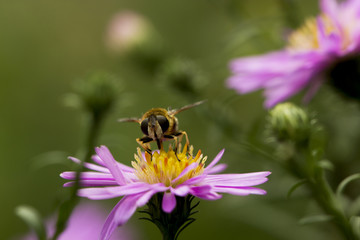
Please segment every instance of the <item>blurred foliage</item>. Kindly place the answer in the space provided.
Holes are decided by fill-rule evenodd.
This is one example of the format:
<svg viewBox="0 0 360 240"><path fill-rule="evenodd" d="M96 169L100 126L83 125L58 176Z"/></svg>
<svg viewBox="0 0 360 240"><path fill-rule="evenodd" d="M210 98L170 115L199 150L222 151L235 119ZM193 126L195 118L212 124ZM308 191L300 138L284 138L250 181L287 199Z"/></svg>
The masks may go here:
<svg viewBox="0 0 360 240"><path fill-rule="evenodd" d="M229 75L227 67L229 60L235 57L261 53L281 48L289 28L299 24L305 16L314 16L318 10L317 1L305 0L229 0L167 1L163 0L145 1L76 1L15 0L0 2L0 43L1 115L0 119L2 160L0 164L0 179L2 215L0 219L0 239L9 239L27 231L27 225L14 215L15 207L22 204L33 206L41 216L50 216L68 193L68 189L63 189L59 173L73 167L63 155L82 156L81 152L86 132L86 121L81 112L64 107L62 100L71 90L74 80L99 70L112 73L125 83L121 94L122 100L108 116L99 143L108 146L119 161L129 165L137 145L135 139L142 134L137 124L116 123L116 118L137 117L152 107L166 107L177 108L197 100L208 99L205 104L179 114L180 129L186 130L195 149L200 148L211 160L222 147L226 149L222 161L230 166L226 172L246 172L268 170L273 172L268 183L261 186L269 192L266 196L235 197L225 195L221 200L213 202L201 201L198 208L197 221L182 233L181 239L231 239L235 236L244 239L296 240L305 239L341 239L327 223L319 223L315 225L299 225L298 221L305 216L322 214L313 201L308 200L308 193L300 187L287 199L288 190L300 180L289 175L271 159L272 149L266 145L267 137L263 134L266 112L262 106L263 99L260 93L239 96L224 87L224 81ZM358 105L346 101L325 87L321 90L308 107L325 127L329 137L326 156L334 165L337 172L329 172L331 182L335 187L346 177L359 171L360 114ZM140 65L111 53L106 47L105 40L108 23L117 12L130 9L144 15L160 35L164 44L163 59L158 69L163 69L167 75L146 69ZM142 215L137 212L129 223L145 239L159 239L160 233L149 223L136 219ZM358 195L359 181L352 181L343 191L352 199ZM191 95L178 90L178 76L187 78L185 88L194 88ZM184 68L200 75L200 82L191 82L188 75L181 75ZM178 56L196 65L173 65ZM113 206L117 200L106 201L109 206ZM169 75L174 82L166 82ZM44 156L49 158L48 165Z"/></svg>

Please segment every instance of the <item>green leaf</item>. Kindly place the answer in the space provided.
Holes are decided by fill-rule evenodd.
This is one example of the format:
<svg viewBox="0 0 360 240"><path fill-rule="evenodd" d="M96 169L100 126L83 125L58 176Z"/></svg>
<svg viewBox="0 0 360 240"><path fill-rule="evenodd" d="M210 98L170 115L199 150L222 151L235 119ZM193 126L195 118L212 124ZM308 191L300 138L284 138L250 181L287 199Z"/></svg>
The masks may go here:
<svg viewBox="0 0 360 240"><path fill-rule="evenodd" d="M46 240L46 231L41 217L37 210L30 206L22 205L17 207L16 207L15 211L16 215L24 221L30 228L34 230L39 240Z"/></svg>
<svg viewBox="0 0 360 240"><path fill-rule="evenodd" d="M307 179L303 179L299 181L292 186L289 190L287 194L287 198L289 199L294 191L299 187L306 183L307 181Z"/></svg>
<svg viewBox="0 0 360 240"><path fill-rule="evenodd" d="M299 224L303 225L315 223L325 222L329 221L333 219L333 216L327 215L313 215L315 216L311 216L305 217L299 220Z"/></svg>
<svg viewBox="0 0 360 240"><path fill-rule="evenodd" d="M345 187L351 182L355 180L360 179L360 173L356 173L358 174L354 174L349 176L342 181L339 185L336 191L336 195L339 196L341 195Z"/></svg>

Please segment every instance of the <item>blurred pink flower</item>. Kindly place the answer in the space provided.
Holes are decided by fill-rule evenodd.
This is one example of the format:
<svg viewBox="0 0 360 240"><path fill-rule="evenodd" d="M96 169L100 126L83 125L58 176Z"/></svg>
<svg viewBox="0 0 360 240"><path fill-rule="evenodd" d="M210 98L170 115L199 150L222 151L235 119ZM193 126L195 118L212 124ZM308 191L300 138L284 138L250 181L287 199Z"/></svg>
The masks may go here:
<svg viewBox="0 0 360 240"><path fill-rule="evenodd" d="M334 0L320 0L320 6L322 13L316 18L308 19L302 27L290 34L288 41L288 45L285 49L259 56L246 57L233 60L230 64L230 68L233 74L227 81L227 86L234 89L241 94L251 92L260 89L265 89L264 95L266 96L265 106L269 108L287 99L305 88L308 91L304 98L306 102L313 96L324 80L326 70L342 58L360 54L360 0L348 0L338 3Z"/></svg>
<svg viewBox="0 0 360 240"><path fill-rule="evenodd" d="M104 222L106 218L106 210L97 204L86 202L82 202L76 207L69 220L68 226L63 233L59 236L58 240L75 240L73 239L82 240L98 240ZM134 235L129 228L125 228L121 229L117 229L114 233L110 239L113 240L135 240ZM55 218L52 218L46 222L47 234L50 238L55 232ZM36 234L32 233L20 238L22 240L37 240Z"/></svg>
<svg viewBox="0 0 360 240"><path fill-rule="evenodd" d="M242 174L215 174L225 169L227 165L221 164L217 165L225 151L223 149L206 168L205 166L206 157L202 156L200 149L194 157L191 148L188 154L186 146L182 152L175 153L172 149L167 152L163 150L153 152L152 156L145 154L138 149L135 159L132 163L133 168L129 167L118 162L114 159L107 147L102 146L95 149L97 154L92 158L98 165L91 163L86 163L85 167L96 172L82 172L80 180L81 186L90 188L80 189L78 194L83 197L95 200L119 197L124 196L110 213L102 231L100 239L109 239L115 228L126 223L134 213L138 207L145 206L155 193L163 192L162 209L165 213L170 213L176 208L176 196L183 197L189 194L202 199L209 200L216 200L222 197L219 193L226 193L243 196L251 194L267 194L264 190L253 187L267 181L267 177L271 172L258 172ZM75 172L65 172L60 175L63 179L75 180ZM63 186L71 186L74 182L68 182ZM81 161L75 158L69 158L78 163Z"/></svg>
<svg viewBox="0 0 360 240"><path fill-rule="evenodd" d="M135 12L129 11L124 11L117 14L113 17L109 24L106 37L106 44L109 49L117 53L124 53L129 51L139 46L149 39L152 30L149 22L145 18Z"/></svg>

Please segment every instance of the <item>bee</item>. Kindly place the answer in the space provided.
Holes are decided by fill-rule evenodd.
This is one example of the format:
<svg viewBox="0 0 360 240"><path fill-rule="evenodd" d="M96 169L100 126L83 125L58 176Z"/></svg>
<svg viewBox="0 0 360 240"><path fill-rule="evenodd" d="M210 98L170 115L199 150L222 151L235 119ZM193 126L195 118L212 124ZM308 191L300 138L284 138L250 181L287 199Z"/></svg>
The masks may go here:
<svg viewBox="0 0 360 240"><path fill-rule="evenodd" d="M181 142L184 135L186 139L186 146L189 146L189 141L188 136L186 132L178 129L178 119L175 115L183 111L188 109L200 105L205 101L200 101L195 103L185 106L181 108L172 110L167 110L163 108L153 108L149 110L140 118L130 118L118 119L119 122L136 122L140 124L141 131L143 132L144 136L136 139L137 143L148 153L151 154L150 143L155 141L159 150L163 150L163 141L174 139L175 143L175 149L177 150L178 146Z"/></svg>

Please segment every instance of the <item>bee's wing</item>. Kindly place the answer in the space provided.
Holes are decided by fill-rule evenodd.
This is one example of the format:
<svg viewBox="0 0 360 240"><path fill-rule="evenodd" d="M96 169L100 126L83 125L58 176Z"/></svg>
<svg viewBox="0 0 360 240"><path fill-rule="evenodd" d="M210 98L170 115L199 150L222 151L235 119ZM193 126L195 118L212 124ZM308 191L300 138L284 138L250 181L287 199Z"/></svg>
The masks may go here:
<svg viewBox="0 0 360 240"><path fill-rule="evenodd" d="M119 122L136 122L140 124L141 122L141 120L137 118L124 118L116 120Z"/></svg>
<svg viewBox="0 0 360 240"><path fill-rule="evenodd" d="M178 114L178 113L191 108L194 107L195 107L207 101L208 100L201 100L203 101L199 101L192 104L187 105L183 107L182 107L179 109L170 110L169 113L169 114L174 115Z"/></svg>

